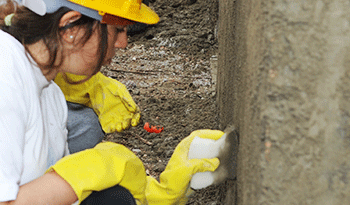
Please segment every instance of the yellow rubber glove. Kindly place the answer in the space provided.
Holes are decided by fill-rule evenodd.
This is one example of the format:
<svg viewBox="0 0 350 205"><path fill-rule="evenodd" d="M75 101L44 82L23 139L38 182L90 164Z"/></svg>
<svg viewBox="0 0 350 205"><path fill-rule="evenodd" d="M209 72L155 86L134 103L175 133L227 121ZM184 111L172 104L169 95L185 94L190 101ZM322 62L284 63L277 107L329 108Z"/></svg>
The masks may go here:
<svg viewBox="0 0 350 205"><path fill-rule="evenodd" d="M114 79L105 76L100 72L95 75L85 82L78 84L70 84L65 81L61 73L59 73L55 79L56 84L60 87L64 94L67 101L84 105L94 109L99 117L99 120L103 130L107 133L111 133L116 131L120 132L130 127L130 125L135 126L139 123L140 117L140 109L133 100L125 85ZM68 78L76 82L85 79L87 76L80 76L67 73Z"/></svg>
<svg viewBox="0 0 350 205"><path fill-rule="evenodd" d="M194 192L189 187L190 180L194 174L199 172L214 171L219 165L219 158L205 159L188 159L188 154L190 145L195 136L199 136L198 137L216 140L220 138L224 133L218 130L198 130L193 132L179 143L165 169L160 176L160 182L149 176L147 178L146 197L149 205L169 205L180 204L185 205L189 197Z"/></svg>
<svg viewBox="0 0 350 205"><path fill-rule="evenodd" d="M65 157L58 161L56 164L49 168L47 172L53 170L69 183L78 197L80 203L94 191L100 191L116 185L118 184L130 191L139 204L145 204L146 173L142 162L134 153L122 145L110 142L99 143L95 148L82 151Z"/></svg>

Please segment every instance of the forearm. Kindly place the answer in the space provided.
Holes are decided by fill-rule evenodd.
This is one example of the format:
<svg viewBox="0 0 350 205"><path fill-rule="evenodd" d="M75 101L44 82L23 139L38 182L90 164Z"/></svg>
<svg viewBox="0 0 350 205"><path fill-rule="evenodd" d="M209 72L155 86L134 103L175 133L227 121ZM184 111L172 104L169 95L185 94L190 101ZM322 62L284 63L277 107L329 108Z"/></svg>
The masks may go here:
<svg viewBox="0 0 350 205"><path fill-rule="evenodd" d="M54 172L49 172L41 177L20 187L19 192L15 201L7 202L0 202L0 205L7 205L34 204L39 205L43 204L58 205L69 205L74 203L78 199L70 185L62 178L58 174Z"/></svg>

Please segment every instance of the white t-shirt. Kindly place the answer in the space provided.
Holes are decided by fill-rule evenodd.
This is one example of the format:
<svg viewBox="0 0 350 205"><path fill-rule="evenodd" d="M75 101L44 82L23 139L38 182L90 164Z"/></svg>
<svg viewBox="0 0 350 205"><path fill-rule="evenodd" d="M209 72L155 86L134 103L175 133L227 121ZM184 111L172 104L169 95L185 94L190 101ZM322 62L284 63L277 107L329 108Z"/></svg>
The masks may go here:
<svg viewBox="0 0 350 205"><path fill-rule="evenodd" d="M64 95L58 86L52 81L48 82L39 68L30 61L25 53L24 47L14 38L8 34L0 30L0 202L12 200L16 199L20 185L27 183L43 175L47 168L56 163L59 159L68 154L67 137L67 131L66 127L68 111Z"/></svg>

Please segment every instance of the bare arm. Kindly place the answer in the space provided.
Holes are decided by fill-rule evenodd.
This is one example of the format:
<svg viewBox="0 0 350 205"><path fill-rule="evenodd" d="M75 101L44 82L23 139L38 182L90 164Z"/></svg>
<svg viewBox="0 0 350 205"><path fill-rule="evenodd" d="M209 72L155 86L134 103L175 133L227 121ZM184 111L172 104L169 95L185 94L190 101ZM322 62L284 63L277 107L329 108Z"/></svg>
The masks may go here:
<svg viewBox="0 0 350 205"><path fill-rule="evenodd" d="M53 205L70 205L77 201L78 199L75 193L70 185L62 178L55 172L49 172L41 177L20 187L19 192L15 201L7 202L0 202L0 205L14 205L29 204L44 205L48 204Z"/></svg>

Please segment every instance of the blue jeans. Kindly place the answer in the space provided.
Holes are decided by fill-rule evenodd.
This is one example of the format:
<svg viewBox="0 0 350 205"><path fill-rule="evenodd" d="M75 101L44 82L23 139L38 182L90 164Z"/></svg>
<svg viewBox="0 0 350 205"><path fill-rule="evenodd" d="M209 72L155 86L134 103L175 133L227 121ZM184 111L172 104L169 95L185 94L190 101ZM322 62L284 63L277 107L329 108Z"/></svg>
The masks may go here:
<svg viewBox="0 0 350 205"><path fill-rule="evenodd" d="M77 152L94 147L101 142L105 134L102 129L97 115L94 110L86 106L74 103L67 102L68 108L68 121L67 125L68 133L68 147L71 154ZM94 192L81 203L81 205L107 205L111 204L116 205L136 205L134 198L128 190L123 187L116 185L116 186L103 190L99 192Z"/></svg>
<svg viewBox="0 0 350 205"><path fill-rule="evenodd" d="M68 121L67 125L68 133L68 147L71 154L77 152L87 149L95 147L99 143L101 142L104 137L105 133L103 131L101 126L97 115L94 110L90 108L83 105L78 104L69 102L67 102L68 110Z"/></svg>

